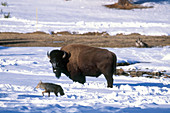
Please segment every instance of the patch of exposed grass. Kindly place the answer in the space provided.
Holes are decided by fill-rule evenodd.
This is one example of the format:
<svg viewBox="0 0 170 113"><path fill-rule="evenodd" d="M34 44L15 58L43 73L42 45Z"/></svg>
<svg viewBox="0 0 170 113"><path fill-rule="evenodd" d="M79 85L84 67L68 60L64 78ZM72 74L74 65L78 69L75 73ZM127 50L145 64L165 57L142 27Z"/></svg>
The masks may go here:
<svg viewBox="0 0 170 113"><path fill-rule="evenodd" d="M135 43L138 38L139 38L150 46L152 47L157 46L165 46L169 45L170 47L170 36L148 36L142 35L135 33L127 35L120 34L112 36L108 35L106 36L102 34L100 36L98 33L93 33L95 32L90 33L90 31L87 35L83 34L70 34L66 32L61 35L56 34L58 33L52 34L48 34L43 32L25 33L12 33L8 32L2 33L0 31L0 43L6 43L2 45L5 46L17 46L19 47L24 46L34 47L39 46L43 47L47 46L52 47L60 47L68 44L72 44L74 43L79 44L83 44L91 46L100 47L136 47ZM11 43L13 41L17 41L17 42L21 41L25 41L28 43ZM61 42L59 43L53 43L55 42ZM89 35L89 33L90 34L94 34L93 35ZM99 35L94 35L95 34L97 34ZM7 43L9 42L10 40L10 43Z"/></svg>
<svg viewBox="0 0 170 113"><path fill-rule="evenodd" d="M104 5L105 7L109 8L122 9L127 10L136 9L140 9L153 8L153 6L149 6L148 8L148 6L144 6L137 4L132 4L124 5L120 5L117 3L114 4Z"/></svg>

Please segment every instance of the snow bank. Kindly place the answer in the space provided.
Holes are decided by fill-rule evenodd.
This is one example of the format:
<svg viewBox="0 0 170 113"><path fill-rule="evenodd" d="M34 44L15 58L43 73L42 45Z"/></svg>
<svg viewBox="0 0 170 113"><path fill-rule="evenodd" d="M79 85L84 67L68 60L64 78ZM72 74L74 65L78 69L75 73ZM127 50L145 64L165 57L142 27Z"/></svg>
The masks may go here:
<svg viewBox="0 0 170 113"><path fill-rule="evenodd" d="M170 15L167 13L170 12L170 5L168 1L169 0L165 0L165 2L157 1L150 2L144 1L145 2L141 5L154 6L154 8L144 9L125 10L109 9L102 5L112 4L118 1L114 0L92 0L94 1L88 0L72 0L68 1L62 0L51 0L47 2L46 0L13 0L8 2L8 7L0 6L0 8L5 12L11 12L11 18L5 19L3 18L3 14L0 14L0 32L18 32L23 33L39 31L43 31L49 33L52 31L57 32L62 31L77 32L81 33L90 32L108 32L110 35L114 35L118 33L128 34L133 33L139 33L143 35L169 35L170 33L169 28L170 30ZM36 8L38 11L37 16L38 20L38 24L36 18Z"/></svg>

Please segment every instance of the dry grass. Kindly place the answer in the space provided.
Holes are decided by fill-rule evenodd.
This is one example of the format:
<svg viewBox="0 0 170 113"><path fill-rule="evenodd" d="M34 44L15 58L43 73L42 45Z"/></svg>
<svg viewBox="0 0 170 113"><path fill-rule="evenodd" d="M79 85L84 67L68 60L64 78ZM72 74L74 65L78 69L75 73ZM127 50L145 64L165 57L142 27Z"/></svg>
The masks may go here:
<svg viewBox="0 0 170 113"><path fill-rule="evenodd" d="M140 9L153 8L153 6L148 6L150 7L144 6L143 6L135 4L121 5L120 5L117 3L113 4L107 5L103 5L108 8L112 8L121 9L127 10L136 9Z"/></svg>
<svg viewBox="0 0 170 113"><path fill-rule="evenodd" d="M165 46L170 45L170 36L146 36L138 34L133 34L127 35L119 34L114 36L110 36L106 33L97 33L91 32L93 33L79 34L72 34L67 32L60 34L62 33L56 33L51 35L43 32L36 32L34 33L29 33L25 34L21 33L0 33L0 46L17 47L22 47L20 46L27 47L60 47L69 44L77 43L78 44L83 44L91 46L100 47L135 47L135 43L136 39L140 38L146 43L150 46Z"/></svg>

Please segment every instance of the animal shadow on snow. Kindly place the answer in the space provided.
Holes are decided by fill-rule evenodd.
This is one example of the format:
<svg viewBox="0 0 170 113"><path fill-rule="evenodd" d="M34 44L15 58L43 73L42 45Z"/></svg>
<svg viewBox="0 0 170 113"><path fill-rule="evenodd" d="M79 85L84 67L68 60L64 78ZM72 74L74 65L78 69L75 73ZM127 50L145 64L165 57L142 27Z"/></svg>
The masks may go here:
<svg viewBox="0 0 170 113"><path fill-rule="evenodd" d="M118 87L120 87L122 85L137 86L142 86L155 87L163 88L164 87L170 88L170 84L166 85L165 85L162 83L144 83L130 84L121 83L119 84L114 84Z"/></svg>
<svg viewBox="0 0 170 113"><path fill-rule="evenodd" d="M8 94L6 93L0 93L0 98L4 98L8 97Z"/></svg>
<svg viewBox="0 0 170 113"><path fill-rule="evenodd" d="M36 95L18 95L18 99L33 98L42 98L42 96Z"/></svg>

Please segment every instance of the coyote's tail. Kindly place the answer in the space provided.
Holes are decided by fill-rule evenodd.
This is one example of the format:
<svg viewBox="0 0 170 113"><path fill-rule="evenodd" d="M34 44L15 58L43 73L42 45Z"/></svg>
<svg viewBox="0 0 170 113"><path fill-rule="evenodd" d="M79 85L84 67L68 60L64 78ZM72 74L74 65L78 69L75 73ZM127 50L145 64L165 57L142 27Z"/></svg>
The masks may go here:
<svg viewBox="0 0 170 113"><path fill-rule="evenodd" d="M60 92L59 90L61 96L64 95L64 92L62 88L60 88Z"/></svg>

